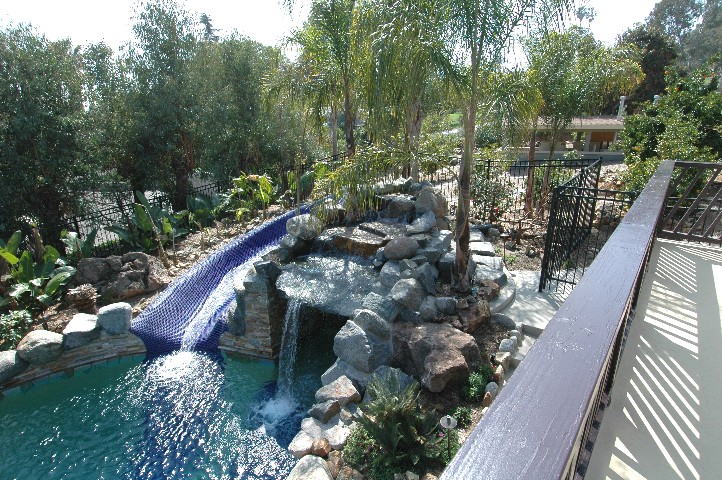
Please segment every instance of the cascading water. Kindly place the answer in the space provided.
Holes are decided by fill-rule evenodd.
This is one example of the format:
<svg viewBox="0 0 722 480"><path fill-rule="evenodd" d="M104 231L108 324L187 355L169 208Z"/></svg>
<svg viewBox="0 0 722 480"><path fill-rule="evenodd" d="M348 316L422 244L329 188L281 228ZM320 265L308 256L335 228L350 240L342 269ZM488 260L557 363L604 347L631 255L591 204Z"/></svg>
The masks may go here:
<svg viewBox="0 0 722 480"><path fill-rule="evenodd" d="M297 342L300 320L300 313L302 305L301 301L292 297L288 302L288 306L284 321L281 349L279 357L279 368L277 394L278 397L293 397L292 385L293 381L293 372L296 360Z"/></svg>

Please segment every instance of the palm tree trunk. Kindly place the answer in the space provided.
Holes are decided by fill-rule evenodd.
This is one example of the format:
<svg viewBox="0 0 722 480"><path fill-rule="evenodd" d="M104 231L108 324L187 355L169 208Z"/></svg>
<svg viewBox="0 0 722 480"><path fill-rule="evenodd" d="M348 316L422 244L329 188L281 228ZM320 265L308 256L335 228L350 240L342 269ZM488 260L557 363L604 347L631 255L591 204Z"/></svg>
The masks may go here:
<svg viewBox="0 0 722 480"><path fill-rule="evenodd" d="M350 85L350 81L347 74L345 75L343 80L344 96L344 101L345 135L347 156L353 156L356 147L354 138L355 116L353 110L352 112Z"/></svg>
<svg viewBox="0 0 722 480"><path fill-rule="evenodd" d="M338 159L338 131L337 127L338 119L338 111L335 105L331 105L330 125L330 129L333 159L334 161Z"/></svg>

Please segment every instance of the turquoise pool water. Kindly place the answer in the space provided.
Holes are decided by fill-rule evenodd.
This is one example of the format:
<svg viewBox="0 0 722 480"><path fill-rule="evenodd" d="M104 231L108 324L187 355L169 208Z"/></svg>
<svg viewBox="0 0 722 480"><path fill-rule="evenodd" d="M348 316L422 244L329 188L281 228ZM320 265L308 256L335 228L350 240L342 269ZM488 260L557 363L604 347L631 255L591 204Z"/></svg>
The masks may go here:
<svg viewBox="0 0 722 480"><path fill-rule="evenodd" d="M253 361L223 358L219 354L179 351L142 363L127 359L77 372L72 378L57 380L5 398L0 403L0 479L232 479L283 479L296 462L285 448L297 429L304 406L290 400L274 399L278 369L271 361Z"/></svg>

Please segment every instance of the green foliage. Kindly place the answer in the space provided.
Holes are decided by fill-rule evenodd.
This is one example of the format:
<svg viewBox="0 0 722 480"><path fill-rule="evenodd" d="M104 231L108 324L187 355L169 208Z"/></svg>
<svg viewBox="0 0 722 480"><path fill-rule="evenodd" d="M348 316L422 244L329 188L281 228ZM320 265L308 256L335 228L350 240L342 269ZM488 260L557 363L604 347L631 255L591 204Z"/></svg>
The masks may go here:
<svg viewBox="0 0 722 480"><path fill-rule="evenodd" d="M191 228L197 228L200 230L211 225L215 219L214 210L220 202L210 196L199 194L187 196L186 203L186 210L188 218L188 223Z"/></svg>
<svg viewBox="0 0 722 480"><path fill-rule="evenodd" d="M69 40L51 41L36 32L31 27L23 25L0 31L0 148L0 170L2 174L0 185L0 196L3 200L3 206L0 210L0 232L6 234L18 228L28 218L43 228L53 229L63 210L74 207L79 199L78 192L95 178L92 160L83 155L82 140L82 124L83 114L82 75L78 68L80 59ZM59 238L59 228L49 233L49 238Z"/></svg>
<svg viewBox="0 0 722 480"><path fill-rule="evenodd" d="M470 374L467 385L464 391L468 399L474 401L481 401L484 396L486 387L493 377L493 370L491 366L486 364L480 366L478 370Z"/></svg>
<svg viewBox="0 0 722 480"><path fill-rule="evenodd" d="M65 265L58 251L51 246L45 246L39 245L40 250L34 253L40 258L35 259L29 250L24 250L20 253L19 243L21 236L19 231L14 233L8 243L0 246L0 252L4 266L4 272L0 280L0 308L7 309L21 309L33 311L42 311L60 300L65 286L76 272L74 267Z"/></svg>
<svg viewBox="0 0 722 480"><path fill-rule="evenodd" d="M119 236L121 242L133 248L138 248L146 252L163 251L163 246L172 241L176 238L187 234L188 230L180 227L186 212L182 211L175 215L170 213L157 204L150 204L142 192L136 191L138 202L133 204L132 215L126 214L125 224L116 224L106 227L107 230Z"/></svg>
<svg viewBox="0 0 722 480"><path fill-rule="evenodd" d="M672 68L666 74L667 89L656 104L649 102L643 104L640 114L627 117L624 130L621 135L621 146L625 153L625 162L630 167L624 179L628 189L642 189L662 159L669 159L687 161L718 161L722 156L722 94L717 90L719 83L718 77L707 69L699 69L685 75Z"/></svg>
<svg viewBox="0 0 722 480"><path fill-rule="evenodd" d="M79 234L76 232L69 232L66 230L62 230L60 240L65 246L65 253L66 257L70 262L75 263L81 259L91 257L98 229L94 227L85 239L81 239Z"/></svg>
<svg viewBox="0 0 722 480"><path fill-rule="evenodd" d="M215 208L214 213L217 216L232 214L238 222L249 214L254 215L260 210L265 210L271 202L274 189L271 181L266 175L248 175L242 172L239 177L232 179L233 187L227 192L220 195L221 199L219 205Z"/></svg>
<svg viewBox="0 0 722 480"><path fill-rule="evenodd" d="M401 390L398 377L390 373L386 380L376 379L369 384L366 393L374 399L363 408L364 416L359 419L357 430L353 438L354 442L345 458L357 468L368 469L371 473L371 478L386 478L391 472L402 472L408 469L433 465L438 466L443 461L442 444L443 437L439 435L437 419L433 413L424 410L419 404L419 386L415 383Z"/></svg>
<svg viewBox="0 0 722 480"><path fill-rule="evenodd" d="M14 349L19 342L30 329L33 321L32 316L28 310L16 310L6 314L0 315L0 351Z"/></svg>
<svg viewBox="0 0 722 480"><path fill-rule="evenodd" d="M480 151L480 158L475 164L475 171L471 181L471 194L474 201L475 212L478 217L491 222L495 222L505 214L514 204L515 186L506 175L509 163L496 160L495 151L488 149Z"/></svg>
<svg viewBox="0 0 722 480"><path fill-rule="evenodd" d="M451 414L457 421L458 428L465 429L471 425L472 417L472 409L469 407L459 406Z"/></svg>

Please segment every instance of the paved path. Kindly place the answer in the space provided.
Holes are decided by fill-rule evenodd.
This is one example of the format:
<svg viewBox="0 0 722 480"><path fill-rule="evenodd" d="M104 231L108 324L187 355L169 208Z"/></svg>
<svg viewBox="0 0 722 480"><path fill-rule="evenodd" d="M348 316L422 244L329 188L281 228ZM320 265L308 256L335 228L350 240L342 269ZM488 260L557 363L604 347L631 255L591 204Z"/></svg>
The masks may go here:
<svg viewBox="0 0 722 480"><path fill-rule="evenodd" d="M584 480L610 479L631 479L665 480L670 479L722 479L722 322L722 248L657 240L643 281L637 306L637 315L631 326L611 396L611 404L606 408Z"/></svg>

